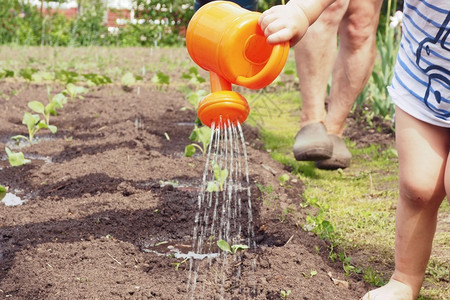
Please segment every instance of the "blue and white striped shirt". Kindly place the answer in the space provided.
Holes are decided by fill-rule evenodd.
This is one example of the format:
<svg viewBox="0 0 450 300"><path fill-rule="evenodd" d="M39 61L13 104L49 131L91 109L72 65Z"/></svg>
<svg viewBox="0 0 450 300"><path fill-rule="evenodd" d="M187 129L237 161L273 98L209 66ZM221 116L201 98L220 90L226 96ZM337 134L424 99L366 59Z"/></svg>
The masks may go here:
<svg viewBox="0 0 450 300"><path fill-rule="evenodd" d="M405 0L403 12L403 31L401 44L394 72L394 76L389 91L395 104L403 110L416 118L431 124L444 127L450 127L450 0Z"/></svg>

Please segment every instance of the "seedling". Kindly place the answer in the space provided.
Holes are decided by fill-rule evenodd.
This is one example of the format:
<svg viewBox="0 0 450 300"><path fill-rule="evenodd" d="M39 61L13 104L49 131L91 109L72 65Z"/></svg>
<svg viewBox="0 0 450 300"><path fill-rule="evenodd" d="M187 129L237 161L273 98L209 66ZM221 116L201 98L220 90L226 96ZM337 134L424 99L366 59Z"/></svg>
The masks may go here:
<svg viewBox="0 0 450 300"><path fill-rule="evenodd" d="M181 265L186 263L188 259L189 258L186 258L180 262L176 262L171 264L175 266L175 270L178 270Z"/></svg>
<svg viewBox="0 0 450 300"><path fill-rule="evenodd" d="M170 76L162 72L158 72L152 77L151 81L156 84L157 84L159 88L163 86L165 83L165 85L169 85L170 83Z"/></svg>
<svg viewBox="0 0 450 300"><path fill-rule="evenodd" d="M21 68L19 72L20 76L21 76L29 82L32 81L32 75L38 71L39 70L32 68L27 68L29 67L22 69Z"/></svg>
<svg viewBox="0 0 450 300"><path fill-rule="evenodd" d="M197 108L200 101L201 100L208 94L206 90L200 89L201 90L193 91L192 90L187 94L186 98L193 108Z"/></svg>
<svg viewBox="0 0 450 300"><path fill-rule="evenodd" d="M88 89L84 87L80 86L77 86L72 83L68 83L65 90L61 92L65 95L69 96L71 100L74 100L76 98L83 99L83 96L80 94L86 94L88 91Z"/></svg>
<svg viewBox="0 0 450 300"><path fill-rule="evenodd" d="M195 154L196 150L196 148L200 150L202 154L206 154L207 148L209 145L212 132L210 127L204 126L200 127L196 126L195 127L190 136L189 137L190 140L202 144L202 148L197 144L193 143L186 146L185 149L185 155L186 157L190 157Z"/></svg>
<svg viewBox="0 0 450 300"><path fill-rule="evenodd" d="M0 79L2 78L6 78L10 77L10 78L14 77L14 71L5 69L1 69L0 72Z"/></svg>
<svg viewBox="0 0 450 300"><path fill-rule="evenodd" d="M45 128L50 130L54 135L57 131L57 127L53 125L50 125L50 115L57 115L57 109L61 109L67 102L67 98L61 93L57 94L50 99L50 88L47 87L47 91L49 95L49 103L46 105L39 101L32 101L28 103L28 107L32 110L38 114L28 113L30 112L25 112L22 122L23 124L27 125L28 131L28 137L21 135L17 135L11 138L17 140L23 138L27 140L31 143L35 135L40 129ZM39 115L40 114L44 117L41 119Z"/></svg>
<svg viewBox="0 0 450 300"><path fill-rule="evenodd" d="M249 246L241 244L229 245L229 243L224 240L218 240L217 242L217 246L223 251L228 253L235 254L239 251L243 251L250 248L249 247Z"/></svg>
<svg viewBox="0 0 450 300"><path fill-rule="evenodd" d="M196 67L193 67L189 68L188 72L183 72L182 74L182 78L187 79L188 79L190 83L194 84L198 84L203 83L206 81L205 78L200 75L199 75L198 71Z"/></svg>
<svg viewBox="0 0 450 300"><path fill-rule="evenodd" d="M315 270L310 270L309 274L307 274L303 272L302 271L302 275L306 278L311 278L317 275L318 272Z"/></svg>
<svg viewBox="0 0 450 300"><path fill-rule="evenodd" d="M130 72L128 72L124 74L121 79L121 82L124 88L124 90L129 91L131 91L133 85L135 85L138 80L142 80L142 77L140 76L136 76Z"/></svg>
<svg viewBox="0 0 450 300"><path fill-rule="evenodd" d="M286 300L291 293L291 290L284 291L286 290L281 290L280 293L281 298L285 300Z"/></svg>
<svg viewBox="0 0 450 300"><path fill-rule="evenodd" d="M87 84L90 86L97 86L112 83L112 79L105 75L100 75L93 73L89 73L87 74L83 74L82 76L87 80Z"/></svg>
<svg viewBox="0 0 450 300"><path fill-rule="evenodd" d="M7 192L7 188L1 185L0 186L0 201L5 197Z"/></svg>
<svg viewBox="0 0 450 300"><path fill-rule="evenodd" d="M212 165L215 180L208 182L208 185L206 191L210 192L219 191L223 191L223 186L228 176L228 170L226 169L221 169L219 165L215 162L213 162Z"/></svg>
<svg viewBox="0 0 450 300"><path fill-rule="evenodd" d="M21 152L17 152L17 153L12 151L7 147L5 147L5 150L7 154L9 161L10 165L13 166L21 166L23 165L31 162L31 160L25 159L24 154Z"/></svg>
<svg viewBox="0 0 450 300"><path fill-rule="evenodd" d="M290 176L288 174L284 174L282 175L278 178L280 182L280 186L285 186L288 181L290 180Z"/></svg>

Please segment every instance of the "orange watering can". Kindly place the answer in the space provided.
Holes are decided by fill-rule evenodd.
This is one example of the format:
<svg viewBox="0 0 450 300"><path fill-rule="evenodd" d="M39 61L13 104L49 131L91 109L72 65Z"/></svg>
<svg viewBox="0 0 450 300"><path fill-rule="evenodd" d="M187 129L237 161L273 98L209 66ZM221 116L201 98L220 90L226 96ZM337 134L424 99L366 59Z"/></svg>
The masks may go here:
<svg viewBox="0 0 450 300"><path fill-rule="evenodd" d="M200 102L198 108L198 116L202 123L211 127L213 122L216 128L225 128L245 121L249 113L249 106L245 98L236 92L232 91L232 84L240 85L252 89L260 89L270 84L281 72L286 62L289 51L289 42L275 45L268 44L264 35L258 24L260 13L247 10L232 2L224 1L213 1L201 7L194 15L188 25L186 36L187 49L194 62L204 69L210 72L211 93Z"/></svg>

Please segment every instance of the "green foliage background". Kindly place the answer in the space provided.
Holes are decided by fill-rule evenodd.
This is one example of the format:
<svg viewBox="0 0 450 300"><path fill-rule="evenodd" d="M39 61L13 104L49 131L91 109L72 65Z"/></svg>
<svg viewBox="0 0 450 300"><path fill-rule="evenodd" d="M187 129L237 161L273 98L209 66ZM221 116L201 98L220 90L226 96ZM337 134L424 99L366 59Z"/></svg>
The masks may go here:
<svg viewBox="0 0 450 300"><path fill-rule="evenodd" d="M109 33L106 26L106 8L103 0L77 0L80 11L75 18L69 19L60 14L41 15L40 7L32 6L24 0L2 0L0 7L0 44L37 45L62 46L88 46L92 45L107 46L163 46L184 45L184 39L183 32L193 14L193 6L194 0L155 0L151 1L141 0L132 0L133 6L137 8L136 19L146 20L138 24L128 24L122 27L115 33ZM263 11L277 4L281 4L281 0L258 0L259 11ZM51 2L63 3L67 0L59 0ZM382 14L382 20L387 18ZM402 0L397 7L401 7Z"/></svg>

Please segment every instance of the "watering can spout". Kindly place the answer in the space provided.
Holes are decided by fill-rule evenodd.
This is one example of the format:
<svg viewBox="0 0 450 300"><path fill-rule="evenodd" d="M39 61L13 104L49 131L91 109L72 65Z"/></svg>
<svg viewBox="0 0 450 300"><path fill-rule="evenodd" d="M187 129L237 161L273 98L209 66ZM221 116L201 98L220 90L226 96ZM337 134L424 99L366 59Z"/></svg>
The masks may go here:
<svg viewBox="0 0 450 300"><path fill-rule="evenodd" d="M232 83L252 89L260 89L270 84L281 72L286 62L289 50L289 42L276 45L268 44L264 35L258 24L260 13L247 10L232 2L226 1L213 1L201 7L194 15L188 25L186 36L186 46L191 57L197 65L210 72L211 95L222 92L216 96L207 96L209 104L214 97L214 110L205 115L211 117L214 113L221 117L225 122L234 117L229 123L233 124L237 121L241 123L246 120L249 110L245 98L232 90ZM237 114L228 112L224 113L225 105L232 105L234 111L239 107L243 109L242 113ZM199 112L199 118L205 125L211 124L211 120L204 120ZM217 105L217 99L221 99L225 102L222 106ZM221 119L214 117L215 122Z"/></svg>

